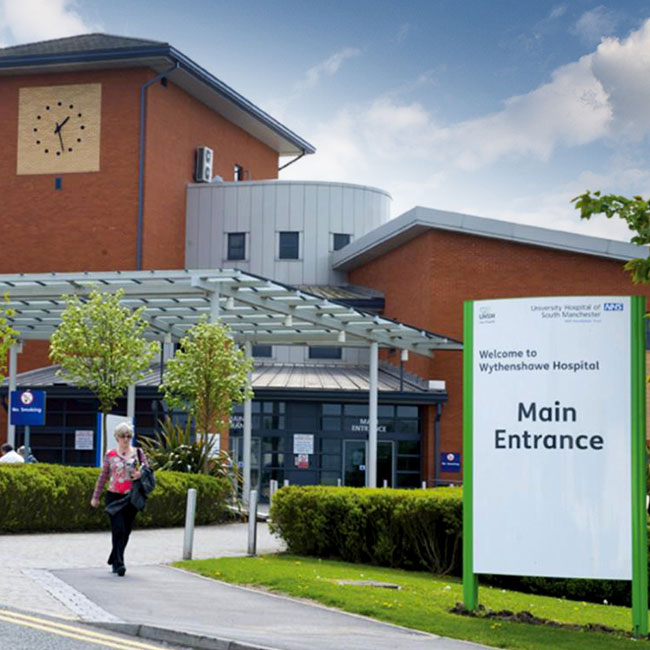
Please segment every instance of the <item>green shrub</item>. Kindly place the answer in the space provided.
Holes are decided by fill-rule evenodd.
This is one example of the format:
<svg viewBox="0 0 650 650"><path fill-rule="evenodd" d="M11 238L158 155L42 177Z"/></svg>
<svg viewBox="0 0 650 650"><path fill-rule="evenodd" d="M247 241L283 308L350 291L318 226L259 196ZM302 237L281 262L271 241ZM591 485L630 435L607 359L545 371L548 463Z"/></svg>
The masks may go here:
<svg viewBox="0 0 650 650"><path fill-rule="evenodd" d="M100 469L40 464L33 465L0 465L0 533L74 531L106 529L108 522L103 507L92 509L90 501ZM227 519L226 501L231 490L231 484L225 479L203 475L158 471L156 475L157 486L147 501L146 510L136 518L136 527L163 527L184 525L187 489L194 487L197 491L196 524L205 524Z"/></svg>
<svg viewBox="0 0 650 650"><path fill-rule="evenodd" d="M271 513L271 530L283 538L292 553L324 557L338 557L346 561L374 563L392 567L425 568L437 574L460 573L461 558L462 504L460 490L447 488L432 490L386 490L313 486L291 486L279 490L274 497Z"/></svg>
<svg viewBox="0 0 650 650"><path fill-rule="evenodd" d="M462 490L446 488L431 490L397 490L290 486L279 490L274 497L271 513L271 530L284 539L291 553L327 558L331 557L353 562L365 562L392 567L426 569L436 574L462 575ZM629 581L549 578L526 576L480 575L480 582L515 590L577 600L630 606L631 589Z"/></svg>

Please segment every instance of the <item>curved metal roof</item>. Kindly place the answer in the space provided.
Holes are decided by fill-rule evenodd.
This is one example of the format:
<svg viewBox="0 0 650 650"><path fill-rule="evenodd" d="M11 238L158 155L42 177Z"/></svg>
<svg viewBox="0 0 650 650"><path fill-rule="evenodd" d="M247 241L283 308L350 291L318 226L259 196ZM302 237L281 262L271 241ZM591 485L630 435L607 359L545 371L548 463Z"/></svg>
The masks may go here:
<svg viewBox="0 0 650 650"><path fill-rule="evenodd" d="M170 337L177 341L204 315L218 316L223 323L229 325L237 342L283 345L302 344L344 346L365 346L376 341L381 347L405 349L430 357L436 349L461 350L463 345L458 341L367 312L258 276L235 269L212 270L193 270L63 273L0 275L0 293L6 293L11 307L17 312L11 323L23 339L48 340L58 325L65 306L65 294L75 294L83 298L93 290L104 291L124 290L123 304L132 308L145 307L144 316L149 323L148 336L156 338Z"/></svg>

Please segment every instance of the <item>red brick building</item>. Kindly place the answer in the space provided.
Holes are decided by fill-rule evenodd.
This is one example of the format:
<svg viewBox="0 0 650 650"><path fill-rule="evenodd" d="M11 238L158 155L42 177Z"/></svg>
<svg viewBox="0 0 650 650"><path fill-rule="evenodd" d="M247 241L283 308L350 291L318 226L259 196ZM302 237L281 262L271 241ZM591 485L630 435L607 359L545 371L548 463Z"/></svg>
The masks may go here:
<svg viewBox="0 0 650 650"><path fill-rule="evenodd" d="M196 147L207 146L214 152L212 175L231 181L236 170L241 179L277 179L280 157L314 153L313 147L168 44L145 40L93 34L0 49L0 136L4 145L0 166L0 194L3 208L0 223L0 273L19 273L185 268L185 189L194 180ZM47 344L29 343L21 356L21 370L47 364Z"/></svg>
<svg viewBox="0 0 650 650"><path fill-rule="evenodd" d="M350 282L380 290L385 298L384 315L461 340L463 335L463 301L534 296L573 295L643 295L650 298L650 286L633 284L623 265L626 260L645 255L646 251L630 244L417 207L366 235L335 255L333 267L349 272ZM446 380L449 399L443 410L439 451L461 452L462 443L462 353L440 350L433 360L413 355L406 366L420 376ZM426 465L431 466L434 461L431 448ZM452 475L442 474L443 478L454 479Z"/></svg>

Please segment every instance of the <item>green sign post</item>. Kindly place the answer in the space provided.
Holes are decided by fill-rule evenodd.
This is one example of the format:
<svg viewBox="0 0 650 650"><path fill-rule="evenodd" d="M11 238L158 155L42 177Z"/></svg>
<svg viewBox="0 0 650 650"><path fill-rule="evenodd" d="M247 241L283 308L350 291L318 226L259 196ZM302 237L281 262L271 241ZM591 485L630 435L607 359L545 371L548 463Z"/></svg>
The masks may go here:
<svg viewBox="0 0 650 650"><path fill-rule="evenodd" d="M636 636L648 635L648 595L646 497L644 297L609 296L527 298L464 303L463 415L463 594L465 606L472 611L478 606L478 575L483 573L632 580L633 630Z"/></svg>

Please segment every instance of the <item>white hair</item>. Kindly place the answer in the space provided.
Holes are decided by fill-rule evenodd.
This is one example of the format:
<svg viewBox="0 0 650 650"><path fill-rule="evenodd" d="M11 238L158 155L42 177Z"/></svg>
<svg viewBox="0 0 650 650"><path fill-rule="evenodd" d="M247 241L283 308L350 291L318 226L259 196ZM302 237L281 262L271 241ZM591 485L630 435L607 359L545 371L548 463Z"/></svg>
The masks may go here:
<svg viewBox="0 0 650 650"><path fill-rule="evenodd" d="M120 434L128 434L131 438L134 435L134 431L133 427L130 423L126 422L122 422L116 426L114 432L114 436L116 437Z"/></svg>

